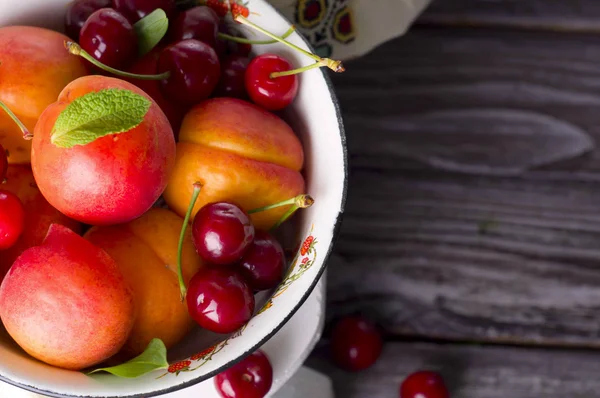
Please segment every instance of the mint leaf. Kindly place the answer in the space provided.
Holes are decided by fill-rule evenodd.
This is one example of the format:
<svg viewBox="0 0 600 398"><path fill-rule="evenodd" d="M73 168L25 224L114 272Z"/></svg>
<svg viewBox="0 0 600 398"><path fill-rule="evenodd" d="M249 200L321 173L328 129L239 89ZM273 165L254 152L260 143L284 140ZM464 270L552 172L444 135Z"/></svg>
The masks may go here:
<svg viewBox="0 0 600 398"><path fill-rule="evenodd" d="M166 14L160 7L134 24L134 29L138 39L138 52L141 57L153 49L165 35L168 29L168 19Z"/></svg>
<svg viewBox="0 0 600 398"><path fill-rule="evenodd" d="M108 372L120 377L127 378L135 378L158 369L167 369L169 365L166 358L167 352L165 345L160 339L154 338L148 345L144 352L138 356L120 365L106 368L102 368L96 369L88 373L88 375L99 372Z"/></svg>
<svg viewBox="0 0 600 398"><path fill-rule="evenodd" d="M56 120L51 136L51 142L58 147L70 148L76 145L85 145L97 139L107 135L125 132L139 125L143 120L151 105L151 101L145 97L129 90L111 88L87 94L72 101L61 113Z"/></svg>

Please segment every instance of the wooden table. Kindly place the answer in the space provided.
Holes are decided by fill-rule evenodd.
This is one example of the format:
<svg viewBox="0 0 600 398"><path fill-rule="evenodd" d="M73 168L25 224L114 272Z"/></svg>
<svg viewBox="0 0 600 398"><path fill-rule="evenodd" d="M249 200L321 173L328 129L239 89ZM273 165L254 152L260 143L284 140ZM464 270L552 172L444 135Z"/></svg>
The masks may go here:
<svg viewBox="0 0 600 398"><path fill-rule="evenodd" d="M328 273L328 320L357 310L375 319L385 329L387 342L381 360L367 371L353 375L333 368L327 359L327 333L307 364L331 375L339 398L397 397L398 385L406 374L424 367L442 371L455 398L600 398L600 153L596 144L600 137L600 0L436 0L405 37L385 44L364 58L347 63L347 73L333 78L345 117L351 166L350 188L343 228Z"/></svg>

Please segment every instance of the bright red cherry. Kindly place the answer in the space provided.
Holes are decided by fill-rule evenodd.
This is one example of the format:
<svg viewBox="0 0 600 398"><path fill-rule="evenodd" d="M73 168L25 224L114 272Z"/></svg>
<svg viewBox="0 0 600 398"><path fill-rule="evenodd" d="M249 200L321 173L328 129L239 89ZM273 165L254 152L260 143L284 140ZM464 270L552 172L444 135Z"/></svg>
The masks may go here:
<svg viewBox="0 0 600 398"><path fill-rule="evenodd" d="M254 311L255 299L249 286L240 275L230 268L205 268L193 276L189 283L186 298L189 314L203 328L213 332L225 334L234 332L250 320Z"/></svg>
<svg viewBox="0 0 600 398"><path fill-rule="evenodd" d="M25 218L25 210L23 204L17 196L11 192L4 190L0 190L0 250L8 249L15 244L23 231Z"/></svg>
<svg viewBox="0 0 600 398"><path fill-rule="evenodd" d="M199 40L215 48L217 39L217 35L219 22L219 18L215 11L206 6L196 6L181 13L174 22L171 29L171 40L176 41L188 39L194 39Z"/></svg>
<svg viewBox="0 0 600 398"><path fill-rule="evenodd" d="M181 104L194 105L206 99L211 95L219 81L220 75L220 62L215 50L206 43L193 39L187 39L175 43L167 47L161 52L158 62L158 73L170 71L170 77L161 81L161 87L166 96L170 99Z"/></svg>
<svg viewBox="0 0 600 398"><path fill-rule="evenodd" d="M169 20L175 16L176 12L176 0L113 0L113 8L117 10L125 16L132 24L136 22L160 7L166 13Z"/></svg>
<svg viewBox="0 0 600 398"><path fill-rule="evenodd" d="M273 376L273 371L272 366L267 356L261 350L257 350L245 359L219 374L215 378L215 385L220 394L224 398L263 398L268 393L272 386Z"/></svg>
<svg viewBox="0 0 600 398"><path fill-rule="evenodd" d="M115 10L110 8L102 8L92 13L81 29L79 44L84 50L96 59L106 65L119 69L131 62L137 53L137 37L131 24L124 16Z"/></svg>
<svg viewBox="0 0 600 398"><path fill-rule="evenodd" d="M194 245L199 255L205 260L214 264L226 265L239 261L254 239L255 229L247 213L233 203L218 202L205 205L197 213L192 224L192 237Z"/></svg>
<svg viewBox="0 0 600 398"><path fill-rule="evenodd" d="M331 351L333 359L338 366L349 371L357 371L365 369L374 364L381 354L382 348L382 338L376 327L370 322L364 318L359 316L348 316L338 321L333 328L331 338Z"/></svg>
<svg viewBox="0 0 600 398"><path fill-rule="evenodd" d="M270 234L266 232L258 230L255 234L254 240L243 256L240 262L240 267L239 271L253 290L258 291L270 289L276 287L282 279L283 275L285 260L284 250L276 239Z"/></svg>
<svg viewBox="0 0 600 398"><path fill-rule="evenodd" d="M81 29L91 14L101 8L108 8L111 4L111 0L75 0L68 4L65 16L65 31L67 35L75 41L79 41L79 38Z"/></svg>
<svg viewBox="0 0 600 398"><path fill-rule="evenodd" d="M449 393L441 375L436 372L430 371L418 371L409 375L401 384L399 398L449 398Z"/></svg>
<svg viewBox="0 0 600 398"><path fill-rule="evenodd" d="M8 168L8 161L6 152L4 148L0 144L0 184L5 179L7 170Z"/></svg>
<svg viewBox="0 0 600 398"><path fill-rule="evenodd" d="M296 96L298 89L298 76L295 75L270 78L271 73L293 70L292 64L284 58L278 55L272 54L264 54L254 58L247 67L245 78L245 85L248 93L253 102L266 109L272 111L280 110L290 105Z"/></svg>
<svg viewBox="0 0 600 398"><path fill-rule="evenodd" d="M219 97L230 97L242 99L246 99L248 97L245 86L245 75L247 67L250 61L246 56L232 55L224 59L221 65L221 78L214 93L214 96Z"/></svg>

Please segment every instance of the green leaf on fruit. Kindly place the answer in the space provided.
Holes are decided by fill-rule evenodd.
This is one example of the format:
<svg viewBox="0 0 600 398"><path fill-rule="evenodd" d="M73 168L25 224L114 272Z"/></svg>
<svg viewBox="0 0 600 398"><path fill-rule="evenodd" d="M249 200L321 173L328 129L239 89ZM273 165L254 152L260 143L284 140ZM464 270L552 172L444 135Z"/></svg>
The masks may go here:
<svg viewBox="0 0 600 398"><path fill-rule="evenodd" d="M54 145L64 148L70 148L76 145L85 145L107 135L122 133L128 131L137 126L142 122L152 103L148 98L128 90L112 88L89 93L74 100L63 110L56 120L50 139Z"/></svg>
<svg viewBox="0 0 600 398"><path fill-rule="evenodd" d="M163 10L159 8L144 17L134 24L134 29L138 39L138 52L141 57L150 51L159 43L166 33L168 29L168 19L166 14Z"/></svg>
<svg viewBox="0 0 600 398"><path fill-rule="evenodd" d="M166 369L170 366L167 360L167 351L163 342L159 339L155 338L149 344L143 353L127 362L116 366L96 369L88 373L88 375L99 372L107 372L119 377L128 378L135 378L159 369Z"/></svg>

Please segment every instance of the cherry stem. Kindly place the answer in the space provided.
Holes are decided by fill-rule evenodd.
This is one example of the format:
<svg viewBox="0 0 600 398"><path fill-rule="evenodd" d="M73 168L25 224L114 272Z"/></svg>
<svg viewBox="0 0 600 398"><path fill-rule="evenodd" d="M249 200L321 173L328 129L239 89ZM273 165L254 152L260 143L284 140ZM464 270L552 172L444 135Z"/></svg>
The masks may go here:
<svg viewBox="0 0 600 398"><path fill-rule="evenodd" d="M178 278L181 295L181 300L184 301L187 293L187 288L185 282L183 278L182 263L182 253L183 245L185 237L185 233L187 229L190 217L200 192L202 186L199 182L193 183L193 190L191 200L185 216L181 231L178 245L177 260L178 274Z"/></svg>
<svg viewBox="0 0 600 398"><path fill-rule="evenodd" d="M289 205L293 205L299 208L306 208L310 207L314 203L314 199L310 195L306 194L302 194L295 197L270 205L248 211L248 214L253 214L284 206Z"/></svg>
<svg viewBox="0 0 600 398"><path fill-rule="evenodd" d="M102 63L94 58L88 53L84 50L76 43L69 41L64 42L65 47L71 54L75 55L80 56L88 61L97 67L103 70L118 76L134 79L143 80L162 80L166 79L170 77L170 72L168 71L160 74L152 75L144 75L131 73L119 70L111 67Z"/></svg>
<svg viewBox="0 0 600 398"><path fill-rule="evenodd" d="M303 49L268 31L253 23L241 15L236 15L234 19L235 21L250 27L293 49L300 52L305 55L313 59L322 65L327 67L335 72L343 72L346 70L343 66L341 61L334 60L327 58L322 58Z"/></svg>
<svg viewBox="0 0 600 398"><path fill-rule="evenodd" d="M277 43L277 40L252 40L245 38L238 37L219 32L217 36L221 39L235 42L244 44L259 45L265 45L270 44ZM288 31L281 36L284 39L290 36L295 30L295 26L293 24Z"/></svg>
<svg viewBox="0 0 600 398"><path fill-rule="evenodd" d="M294 75L313 69L319 68L323 66L320 62L316 62L312 64L307 66L295 69L286 71L274 72L270 74L270 78L273 79L279 77Z"/></svg>
<svg viewBox="0 0 600 398"><path fill-rule="evenodd" d="M10 109L7 105L0 101L0 108L2 108L12 119L19 127L21 130L23 134L23 138L26 140L31 140L33 137L33 135L27 128L19 119Z"/></svg>

